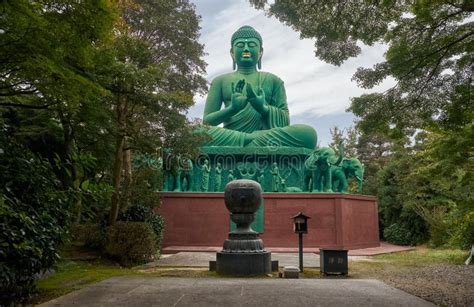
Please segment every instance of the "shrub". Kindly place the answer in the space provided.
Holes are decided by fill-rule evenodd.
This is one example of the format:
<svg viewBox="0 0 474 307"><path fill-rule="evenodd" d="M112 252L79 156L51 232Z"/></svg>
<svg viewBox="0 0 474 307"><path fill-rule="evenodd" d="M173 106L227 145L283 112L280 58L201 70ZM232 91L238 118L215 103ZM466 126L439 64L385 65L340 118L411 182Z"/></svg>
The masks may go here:
<svg viewBox="0 0 474 307"><path fill-rule="evenodd" d="M158 214L154 212L151 208L144 206L139 205L135 205L128 208L125 212L121 213L118 220L123 221L145 222L150 225L156 237L156 246L158 250L161 248L161 241L163 236L163 232L165 223L163 218Z"/></svg>
<svg viewBox="0 0 474 307"><path fill-rule="evenodd" d="M425 242L428 238L428 233L425 221L413 210L409 206L405 206L398 210L398 218L393 217L389 219L380 218L382 225L382 233L384 240L393 244L410 245L416 245ZM384 208L386 212L390 212L394 215L397 210L390 208Z"/></svg>
<svg viewBox="0 0 474 307"><path fill-rule="evenodd" d="M115 259L125 266L130 266L143 263L148 262L153 260L157 252L156 243L156 237L151 226L147 223L141 222L117 222L116 224L107 228L106 233L106 238L105 253L112 258Z"/></svg>
<svg viewBox="0 0 474 307"><path fill-rule="evenodd" d="M153 230L155 234L156 238L156 246L159 252L161 251L161 244L163 236L164 230L165 222L162 216L158 214L154 213L153 213L147 222L149 223Z"/></svg>
<svg viewBox="0 0 474 307"><path fill-rule="evenodd" d="M474 243L474 210L473 212L469 212L464 215L463 218L455 221L453 226L454 230L449 242L451 246L463 249L470 249Z"/></svg>
<svg viewBox="0 0 474 307"><path fill-rule="evenodd" d="M417 239L407 226L407 225L399 223L395 223L385 228L383 234L386 241L393 244L402 245L413 245L417 243Z"/></svg>
<svg viewBox="0 0 474 307"><path fill-rule="evenodd" d="M7 305L14 302L19 303L26 301L34 288L33 282L36 275L50 268L58 258L57 249L68 233L69 207L64 194L59 192L59 185L49 163L40 159L28 150L9 139L0 130L0 292L0 301Z"/></svg>
<svg viewBox="0 0 474 307"><path fill-rule="evenodd" d="M443 207L436 207L429 209L421 205L417 205L416 209L419 215L425 220L428 225L428 229L430 234L430 245L434 247L439 247L443 245L447 242L449 226L447 208Z"/></svg>
<svg viewBox="0 0 474 307"><path fill-rule="evenodd" d="M78 224L74 226L72 232L73 240L83 243L85 247L87 247L96 250L101 250L105 244L105 228L100 225L96 224Z"/></svg>

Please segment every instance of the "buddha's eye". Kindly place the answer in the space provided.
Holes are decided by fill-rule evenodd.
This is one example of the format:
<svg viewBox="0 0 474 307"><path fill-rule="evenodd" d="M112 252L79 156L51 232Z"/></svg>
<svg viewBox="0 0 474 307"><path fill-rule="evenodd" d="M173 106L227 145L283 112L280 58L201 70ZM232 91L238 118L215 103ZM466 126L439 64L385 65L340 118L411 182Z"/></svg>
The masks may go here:
<svg viewBox="0 0 474 307"><path fill-rule="evenodd" d="M242 42L238 42L237 44L236 42L236 47L242 48L246 45Z"/></svg>
<svg viewBox="0 0 474 307"><path fill-rule="evenodd" d="M248 45L249 47L253 47L252 48L257 46L258 45L254 42L249 42Z"/></svg>

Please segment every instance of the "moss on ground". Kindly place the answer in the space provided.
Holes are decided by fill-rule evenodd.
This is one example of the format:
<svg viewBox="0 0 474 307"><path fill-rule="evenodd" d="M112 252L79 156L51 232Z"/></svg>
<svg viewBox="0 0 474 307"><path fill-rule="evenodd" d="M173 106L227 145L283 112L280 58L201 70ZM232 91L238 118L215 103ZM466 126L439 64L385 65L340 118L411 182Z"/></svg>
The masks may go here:
<svg viewBox="0 0 474 307"><path fill-rule="evenodd" d="M466 251L454 249L431 249L424 247L419 247L416 249L411 251L394 253L375 256L374 259L381 261L389 262L406 265L425 265L439 263L459 264L463 264L469 253Z"/></svg>
<svg viewBox="0 0 474 307"><path fill-rule="evenodd" d="M418 268L435 264L446 264L459 265L463 264L468 255L468 251L448 249L431 249L424 247L418 247L417 249L409 251L379 255L367 258L366 260L352 261L349 264L349 277L356 278L376 278L383 273L384 275L401 270L409 270L414 267Z"/></svg>
<svg viewBox="0 0 474 307"><path fill-rule="evenodd" d="M89 285L115 276L132 275L138 274L133 269L127 269L116 266L109 262L97 261L88 262L86 261L66 261L61 261L56 265L54 274L46 278L36 282L38 293L34 298L32 303L40 303L63 295L75 290L81 289Z"/></svg>

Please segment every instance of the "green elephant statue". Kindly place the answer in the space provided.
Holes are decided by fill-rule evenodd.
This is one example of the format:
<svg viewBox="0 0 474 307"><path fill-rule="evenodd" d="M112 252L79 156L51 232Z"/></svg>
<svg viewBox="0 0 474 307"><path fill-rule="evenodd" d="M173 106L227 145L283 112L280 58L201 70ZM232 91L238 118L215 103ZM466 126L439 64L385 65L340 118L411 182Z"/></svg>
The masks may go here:
<svg viewBox="0 0 474 307"><path fill-rule="evenodd" d="M305 169L304 180L304 187L305 191L313 192L333 192L332 185L332 175L331 168L339 165L343 158L343 146L341 142L339 146L339 155L337 156L335 151L331 148L327 147L318 148L305 160L304 165Z"/></svg>
<svg viewBox="0 0 474 307"><path fill-rule="evenodd" d="M349 184L348 182L349 178L356 178L358 185L358 193L362 192L362 187L365 168L363 164L356 158L349 158L347 159L343 159L341 166L332 166L331 168L332 186L334 190L343 193L347 193L348 188Z"/></svg>

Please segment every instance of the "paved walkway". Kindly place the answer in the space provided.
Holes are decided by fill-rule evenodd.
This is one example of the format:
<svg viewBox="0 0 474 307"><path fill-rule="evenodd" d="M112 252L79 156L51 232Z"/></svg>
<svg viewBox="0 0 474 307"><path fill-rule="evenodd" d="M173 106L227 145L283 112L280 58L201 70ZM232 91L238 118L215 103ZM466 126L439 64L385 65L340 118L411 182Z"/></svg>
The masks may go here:
<svg viewBox="0 0 474 307"><path fill-rule="evenodd" d="M203 278L199 279L185 278L157 278L115 277L48 302L39 306L209 306L273 306L378 306L433 306L432 304L412 295L391 287L377 280L318 279L281 279Z"/></svg>

